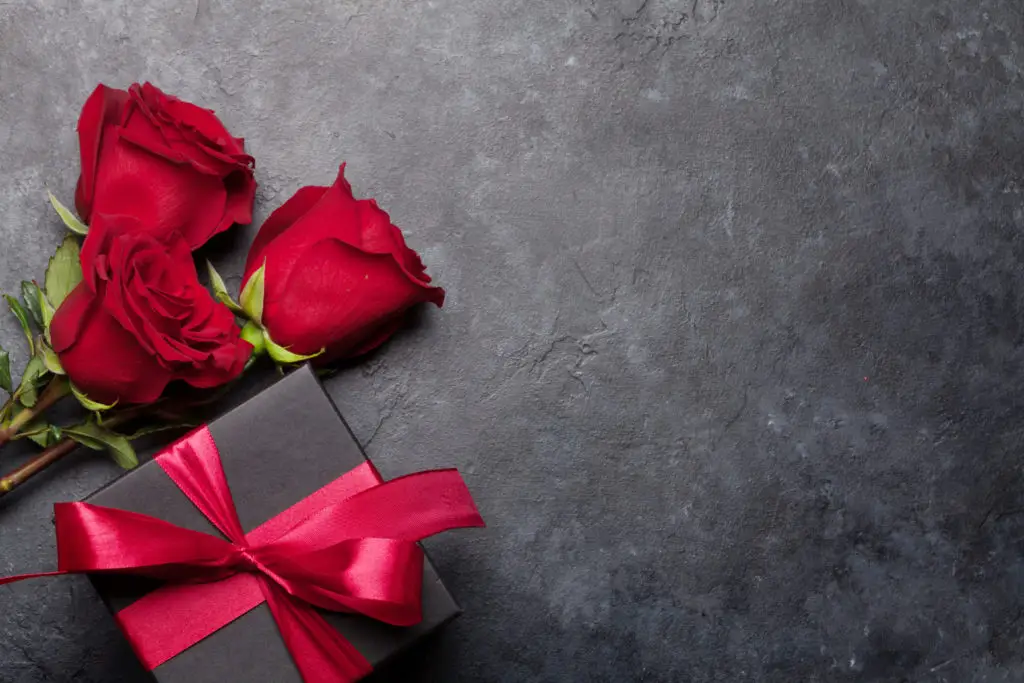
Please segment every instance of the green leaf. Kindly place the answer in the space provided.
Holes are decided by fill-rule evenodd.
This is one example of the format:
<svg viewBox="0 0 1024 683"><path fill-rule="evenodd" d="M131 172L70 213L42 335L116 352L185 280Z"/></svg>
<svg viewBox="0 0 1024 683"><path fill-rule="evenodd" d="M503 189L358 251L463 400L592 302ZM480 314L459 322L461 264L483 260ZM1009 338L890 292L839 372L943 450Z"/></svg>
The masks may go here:
<svg viewBox="0 0 1024 683"><path fill-rule="evenodd" d="M59 358L55 351L47 343L40 343L40 352L45 368L50 372L56 375L66 375Z"/></svg>
<svg viewBox="0 0 1024 683"><path fill-rule="evenodd" d="M244 315L245 313L242 308L231 296L223 279L216 270L211 262L207 261L207 268L212 289L216 300L225 305L233 312L239 315Z"/></svg>
<svg viewBox="0 0 1024 683"><path fill-rule="evenodd" d="M18 320L26 337L31 354L35 354L35 348L32 330L29 323L28 314L17 299L9 295L4 295L4 299Z"/></svg>
<svg viewBox="0 0 1024 683"><path fill-rule="evenodd" d="M85 236L88 232L88 227L82 222L50 192L48 192L49 199L51 204L69 230L78 235Z"/></svg>
<svg viewBox="0 0 1024 683"><path fill-rule="evenodd" d="M116 464L127 470L136 468L139 463L137 455L131 443L123 436L111 433L111 438L106 441L108 451L113 458Z"/></svg>
<svg viewBox="0 0 1024 683"><path fill-rule="evenodd" d="M27 364L20 384L16 392L19 402L24 406L30 408L34 406L38 398L38 385L40 380L48 374L45 366L42 360L38 355L34 355Z"/></svg>
<svg viewBox="0 0 1024 683"><path fill-rule="evenodd" d="M10 357L8 352L0 347L0 388L2 388L9 394L13 392L12 379L10 369Z"/></svg>
<svg viewBox="0 0 1024 683"><path fill-rule="evenodd" d="M306 355L296 354L281 346L272 341L267 333L264 330L264 338L268 355L278 364L296 364L316 357L324 353L326 349L322 349L314 354Z"/></svg>
<svg viewBox="0 0 1024 683"><path fill-rule="evenodd" d="M50 328L53 317L55 313L54 309L47 298L45 294L41 289L37 287L39 306L42 314L44 335L45 339L48 344L52 344L50 333Z"/></svg>
<svg viewBox="0 0 1024 683"><path fill-rule="evenodd" d="M90 421L73 427L68 427L63 430L64 434L82 445L95 450L107 450L117 464L125 469L132 469L138 466L138 458L129 440L124 436L106 429L94 422Z"/></svg>
<svg viewBox="0 0 1024 683"><path fill-rule="evenodd" d="M266 264L264 263L259 269L252 274L246 283L241 293L240 300L243 311L251 320L262 326L262 319L264 304L264 281Z"/></svg>
<svg viewBox="0 0 1024 683"><path fill-rule="evenodd" d="M104 450L106 445L100 440L79 432L80 427L65 427L64 434L78 443L93 450Z"/></svg>
<svg viewBox="0 0 1024 683"><path fill-rule="evenodd" d="M112 404L106 404L90 399L85 393L80 390L72 383L71 388L72 393L82 406L88 410L94 412L99 412L109 410L117 405L117 400Z"/></svg>
<svg viewBox="0 0 1024 683"><path fill-rule="evenodd" d="M25 309L30 313L32 318L40 329L45 329L40 299L41 290L35 282L23 281L21 284L21 291L22 303Z"/></svg>
<svg viewBox="0 0 1024 683"><path fill-rule="evenodd" d="M166 431L178 430L196 427L198 423L173 423L171 424L162 424L142 427L133 433L125 436L130 442L149 435Z"/></svg>
<svg viewBox="0 0 1024 683"><path fill-rule="evenodd" d="M49 440L50 436L48 429L43 428L42 430L25 433L24 436L42 448L47 448L50 444Z"/></svg>
<svg viewBox="0 0 1024 683"><path fill-rule="evenodd" d="M50 260L45 277L45 290L47 297L54 308L59 308L68 295L83 279L82 269L79 260L80 250L77 242L73 236L67 236Z"/></svg>
<svg viewBox="0 0 1024 683"><path fill-rule="evenodd" d="M28 424L18 436L21 438L27 438L37 444L42 448L46 448L55 444L61 440L62 432L58 426L48 424L44 421L38 421Z"/></svg>

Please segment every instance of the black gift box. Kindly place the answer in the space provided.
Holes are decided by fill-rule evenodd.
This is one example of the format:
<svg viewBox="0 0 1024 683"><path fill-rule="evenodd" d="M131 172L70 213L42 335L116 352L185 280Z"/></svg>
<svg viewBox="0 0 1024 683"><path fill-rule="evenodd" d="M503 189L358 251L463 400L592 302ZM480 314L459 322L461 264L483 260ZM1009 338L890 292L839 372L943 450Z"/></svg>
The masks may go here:
<svg viewBox="0 0 1024 683"><path fill-rule="evenodd" d="M248 532L367 460L365 455L310 368L306 366L208 425L221 454L224 471L244 530ZM264 603L152 671L160 683L224 683L238 681L271 681L275 683L301 683L301 678L267 605ZM424 570L422 622L412 627L393 627L356 614L320 613L376 667L459 614L460 609L427 559ZM154 461L150 461L89 498L90 503L151 515L187 529L220 535ZM115 613L161 585L157 581L129 576L98 575L90 577L106 604Z"/></svg>

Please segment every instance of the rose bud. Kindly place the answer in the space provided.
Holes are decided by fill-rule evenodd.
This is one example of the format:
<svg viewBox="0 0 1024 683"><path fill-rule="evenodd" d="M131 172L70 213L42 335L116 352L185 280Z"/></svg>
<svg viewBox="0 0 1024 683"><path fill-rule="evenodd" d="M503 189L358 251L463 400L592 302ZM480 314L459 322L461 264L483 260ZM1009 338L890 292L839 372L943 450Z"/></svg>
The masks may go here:
<svg viewBox="0 0 1024 683"><path fill-rule="evenodd" d="M433 286L418 255L407 246L400 230L391 223L389 215L372 200L356 200L344 175L344 163L332 187L304 187L268 217L250 249L243 279L242 304L246 306L254 291L263 290L257 316L272 344L291 353L309 355L325 350L319 362L362 355L378 346L400 328L410 307L428 301L440 307L444 300L444 289Z"/></svg>
<svg viewBox="0 0 1024 683"><path fill-rule="evenodd" d="M240 375L253 349L249 343L242 340L233 314L226 306L215 301L199 281L188 244L177 232L158 238L132 217L96 215L81 252L83 280L58 307L50 328L52 345L74 386L92 400L107 404L155 402L170 381L183 380L194 387L205 388L219 386Z"/></svg>
<svg viewBox="0 0 1024 683"><path fill-rule="evenodd" d="M81 218L87 223L97 214L135 216L142 228L159 236L179 231L193 250L236 223L250 223L256 186L253 174L253 158L244 153L244 140L232 136L212 112L165 94L149 83L131 85L127 92L99 85L85 103L78 124L82 170L76 192L76 205Z"/></svg>

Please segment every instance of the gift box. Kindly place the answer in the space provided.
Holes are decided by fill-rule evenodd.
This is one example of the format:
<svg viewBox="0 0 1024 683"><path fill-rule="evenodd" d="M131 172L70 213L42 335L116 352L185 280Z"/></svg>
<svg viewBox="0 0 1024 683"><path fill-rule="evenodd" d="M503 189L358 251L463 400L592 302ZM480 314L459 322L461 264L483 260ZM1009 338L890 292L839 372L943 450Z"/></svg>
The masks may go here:
<svg viewBox="0 0 1024 683"><path fill-rule="evenodd" d="M283 516L300 501L315 501L327 486L356 472L380 479L311 369L297 370L206 427L217 448L242 531L248 533ZM89 576L142 660L160 683L224 683L228 681L272 681L276 683L302 683L304 679L296 662L295 648L287 646L279 618L265 601L233 619L232 614L209 616L206 611L219 613L224 596L217 582L197 587L194 580L182 586L129 574L107 573ZM459 615L460 608L427 558L422 562L421 621L411 626L395 626L358 614L316 608L316 612L374 668ZM179 527L223 537L155 458L90 497L87 503L147 515ZM214 624L203 627L210 632L191 645L196 636L181 636L197 622L210 618ZM180 605L175 590L193 591L187 605ZM230 622L215 629L217 619ZM328 675L316 680L342 680Z"/></svg>

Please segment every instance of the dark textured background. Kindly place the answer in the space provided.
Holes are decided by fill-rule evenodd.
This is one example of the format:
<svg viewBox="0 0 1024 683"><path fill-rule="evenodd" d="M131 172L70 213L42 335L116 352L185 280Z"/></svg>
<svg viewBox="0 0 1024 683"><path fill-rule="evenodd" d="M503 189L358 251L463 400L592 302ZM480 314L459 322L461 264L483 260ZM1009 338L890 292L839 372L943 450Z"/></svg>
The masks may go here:
<svg viewBox="0 0 1024 683"><path fill-rule="evenodd" d="M364 0L21 0L0 2L0 288L11 292L25 275L39 275L62 230L45 203L46 186L70 202L77 171L76 113L97 80L120 86L141 78L217 110L258 159L258 220L303 184L327 184L344 158L357 191L379 198L450 293L449 301L371 359L331 380L328 388L386 476L450 464L465 472L491 528L437 538L428 546L469 613L409 659L395 681L944 681L1024 681L1024 501L1021 450L1024 421L1024 237L1024 10L1018 0ZM93 683L147 680L85 580L65 580L0 588L0 681ZM0 572L52 567L51 503L82 497L118 474L104 459L84 454L0 505ZM252 228L217 244L223 270L236 283ZM0 341L20 350L16 323L3 316ZM21 457L4 450L0 467Z"/></svg>

